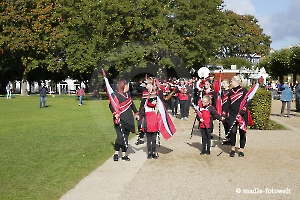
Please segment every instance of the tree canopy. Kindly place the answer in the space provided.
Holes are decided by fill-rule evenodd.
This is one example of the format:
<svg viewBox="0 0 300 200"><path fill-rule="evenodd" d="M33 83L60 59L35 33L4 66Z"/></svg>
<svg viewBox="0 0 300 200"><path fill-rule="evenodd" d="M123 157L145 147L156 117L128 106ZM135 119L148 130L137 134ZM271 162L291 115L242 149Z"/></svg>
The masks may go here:
<svg viewBox="0 0 300 200"><path fill-rule="evenodd" d="M260 67L264 67L269 74L275 79L279 79L280 82L283 82L285 76L292 75L293 77L293 83L294 85L297 79L297 75L300 75L299 67L300 65L300 46L295 46L295 47L288 49L282 49L271 54L264 58L259 64Z"/></svg>
<svg viewBox="0 0 300 200"><path fill-rule="evenodd" d="M263 33L263 29L259 26L258 21L254 16L250 15L239 15L231 11L226 11L225 13L227 17L227 22L226 26L224 30L224 42L220 50L220 56L225 57L244 57L251 58L253 54L257 54L263 56L269 54L270 50L270 45L271 43L270 36L268 36Z"/></svg>
<svg viewBox="0 0 300 200"><path fill-rule="evenodd" d="M44 74L43 78L51 77L62 74L81 80L88 80L95 69L101 65L109 70L110 74L116 75L121 72L134 70L149 65L157 65L167 68L198 68L208 63L210 59L229 57L238 57L249 56L255 53L263 55L269 51L270 45L270 37L263 34L254 16L241 16L229 11L223 11L221 6L222 0L193 0L189 1L183 0L172 0L152 1L134 0L127 1L121 0L103 0L99 1L81 0L26 0L24 1L10 1L0 2L0 13L2 17L0 24L0 45L1 55L6 61L1 60L0 65L2 73L12 70L19 74L23 74L23 78L38 76L36 80L41 78L40 74ZM15 66L9 65L13 61Z"/></svg>

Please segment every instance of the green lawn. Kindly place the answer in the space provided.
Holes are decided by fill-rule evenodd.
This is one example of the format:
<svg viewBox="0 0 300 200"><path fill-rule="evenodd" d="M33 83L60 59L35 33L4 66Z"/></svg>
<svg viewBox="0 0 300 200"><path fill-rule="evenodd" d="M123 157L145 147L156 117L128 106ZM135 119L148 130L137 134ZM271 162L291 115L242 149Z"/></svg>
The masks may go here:
<svg viewBox="0 0 300 200"><path fill-rule="evenodd" d="M8 100L2 96L0 99L0 107L1 111L0 122L1 131L0 158L1 163L0 172L0 199L58 199L77 184L82 179L108 159L114 152L112 145L115 139L115 134L112 123L112 116L108 106L108 100L85 100L82 106L78 106L78 99L69 97L47 96L47 108L39 108L39 96L34 96L24 97L16 96L12 99Z"/></svg>

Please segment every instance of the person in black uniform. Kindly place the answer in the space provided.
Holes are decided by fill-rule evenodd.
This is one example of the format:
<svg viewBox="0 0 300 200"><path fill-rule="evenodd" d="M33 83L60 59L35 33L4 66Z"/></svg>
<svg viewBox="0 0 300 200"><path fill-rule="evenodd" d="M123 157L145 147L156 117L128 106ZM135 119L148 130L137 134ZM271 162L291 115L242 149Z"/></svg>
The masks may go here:
<svg viewBox="0 0 300 200"><path fill-rule="evenodd" d="M126 154L128 143L128 137L130 132L134 133L135 131L135 127L133 113L134 113L137 120L139 119L139 115L135 105L131 98L130 94L128 93L129 91L129 83L123 79L118 80L118 90L115 94L119 102L120 106L120 110L118 111L114 110L113 106L110 103L109 106L113 114L114 122L114 126L117 136L115 143L115 151L116 151L113 157L113 161L118 161L118 153L121 148L122 151L122 160L126 161L130 161L130 159Z"/></svg>
<svg viewBox="0 0 300 200"><path fill-rule="evenodd" d="M228 100L228 95L230 90L229 87L230 84L228 79L225 79L222 83L222 85L223 89L221 93L222 103L222 112L225 108L226 103ZM228 118L226 118L223 122L224 129L225 133L225 137L222 143L222 145L230 145L230 141L228 140L230 140L228 132L229 132L230 125L229 124ZM225 112L221 113L225 115Z"/></svg>
<svg viewBox="0 0 300 200"><path fill-rule="evenodd" d="M234 76L231 80L231 84L232 88L229 92L228 95L228 99L224 106L224 113L225 115L228 119L229 127L233 126L232 127L229 134L230 140L231 149L230 156L234 158L235 152L236 137L238 122L236 121L237 117L241 116L244 121L246 126L248 125L248 112L247 105L240 110L240 105L243 99L247 93L247 89L242 87L241 88L242 82L242 78L239 76ZM239 156L243 158L244 154L243 150L245 146L246 138L246 132L240 128L239 127L240 141L240 145Z"/></svg>
<svg viewBox="0 0 300 200"><path fill-rule="evenodd" d="M179 94L179 91L177 86L177 82L178 81L174 80L172 85L171 86L171 94L173 91L173 94L171 98L170 97L171 104L171 108L172 116L176 117L177 115L178 109L179 99L178 95L179 96L178 92Z"/></svg>
<svg viewBox="0 0 300 200"><path fill-rule="evenodd" d="M206 80L204 85L204 89L202 93L203 97L204 96L206 95L211 97L211 104L216 110L216 105L217 93L211 88L211 84L210 81Z"/></svg>
<svg viewBox="0 0 300 200"><path fill-rule="evenodd" d="M148 98L148 89L146 88L147 84L147 81L142 81L138 87L136 88L141 92L142 92L141 102L140 103L139 112L141 112L141 110L144 106L147 98ZM135 144L137 145L144 144L144 137L145 133L141 130L141 120L138 120L138 135L137 140Z"/></svg>

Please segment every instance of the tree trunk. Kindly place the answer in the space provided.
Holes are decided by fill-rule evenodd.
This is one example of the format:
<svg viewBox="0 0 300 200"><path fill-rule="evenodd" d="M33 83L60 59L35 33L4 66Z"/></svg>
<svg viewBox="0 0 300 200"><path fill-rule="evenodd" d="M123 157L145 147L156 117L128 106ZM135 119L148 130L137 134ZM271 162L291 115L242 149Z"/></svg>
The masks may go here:
<svg viewBox="0 0 300 200"><path fill-rule="evenodd" d="M293 73L293 86L297 85L296 84L297 78L297 73Z"/></svg>
<svg viewBox="0 0 300 200"><path fill-rule="evenodd" d="M280 83L282 84L284 79L283 75L282 77L281 75L279 78Z"/></svg>
<svg viewBox="0 0 300 200"><path fill-rule="evenodd" d="M21 96L28 96L27 85L27 73L25 73L22 75L21 88Z"/></svg>

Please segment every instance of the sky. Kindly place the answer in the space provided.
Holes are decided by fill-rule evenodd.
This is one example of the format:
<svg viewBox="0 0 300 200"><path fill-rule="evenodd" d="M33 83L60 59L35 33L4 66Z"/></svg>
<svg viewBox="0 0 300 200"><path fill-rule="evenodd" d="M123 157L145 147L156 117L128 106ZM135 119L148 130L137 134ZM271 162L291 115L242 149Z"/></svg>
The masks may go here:
<svg viewBox="0 0 300 200"><path fill-rule="evenodd" d="M263 30L266 35L271 36L272 41L271 46L274 50L279 50L291 46L300 45L300 0L224 0L224 9L231 10L236 13L242 15L249 14L254 16L258 21L258 23Z"/></svg>

